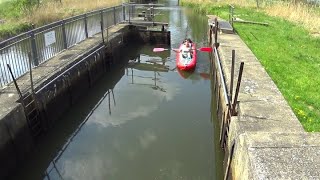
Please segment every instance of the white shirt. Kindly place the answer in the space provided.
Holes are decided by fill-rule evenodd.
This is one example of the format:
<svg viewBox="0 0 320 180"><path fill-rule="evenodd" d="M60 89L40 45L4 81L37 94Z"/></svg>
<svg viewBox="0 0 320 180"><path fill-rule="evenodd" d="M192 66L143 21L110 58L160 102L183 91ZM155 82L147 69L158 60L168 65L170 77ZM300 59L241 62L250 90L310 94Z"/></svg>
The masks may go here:
<svg viewBox="0 0 320 180"><path fill-rule="evenodd" d="M182 53L187 53L191 52L192 48L191 45L188 47L187 47L184 45L183 45L180 50L181 50Z"/></svg>
<svg viewBox="0 0 320 180"><path fill-rule="evenodd" d="M184 45L183 45L180 50L181 51L181 55L183 58L187 58L191 59L192 58L191 53L192 48L191 45L188 47L187 47Z"/></svg>

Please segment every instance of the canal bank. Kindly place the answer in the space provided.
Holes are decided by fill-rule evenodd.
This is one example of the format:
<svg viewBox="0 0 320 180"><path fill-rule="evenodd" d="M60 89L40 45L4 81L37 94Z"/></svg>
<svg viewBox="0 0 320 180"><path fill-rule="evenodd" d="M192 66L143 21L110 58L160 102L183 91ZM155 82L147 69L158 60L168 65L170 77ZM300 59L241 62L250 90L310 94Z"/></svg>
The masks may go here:
<svg viewBox="0 0 320 180"><path fill-rule="evenodd" d="M231 178L236 179L317 179L320 177L318 169L320 160L319 155L320 149L318 140L320 133L309 133L305 132L301 124L284 98L268 74L252 52L241 39L238 35L228 31L223 27L226 21L221 20L217 23L211 18L209 25L212 33L209 38L212 39L212 46L217 48L212 57L212 61L215 65L216 72L213 73L218 82L215 86L218 97L220 107L219 112L219 119L221 123L220 138L221 147L226 150L224 173L225 171L225 179ZM238 84L237 80L242 72L242 74L239 89L236 88ZM235 63L235 71L232 71L232 66L233 58ZM241 72L241 63L245 66ZM234 108L234 99L237 97ZM218 28L214 25L219 23ZM235 50L234 57L232 51Z"/></svg>

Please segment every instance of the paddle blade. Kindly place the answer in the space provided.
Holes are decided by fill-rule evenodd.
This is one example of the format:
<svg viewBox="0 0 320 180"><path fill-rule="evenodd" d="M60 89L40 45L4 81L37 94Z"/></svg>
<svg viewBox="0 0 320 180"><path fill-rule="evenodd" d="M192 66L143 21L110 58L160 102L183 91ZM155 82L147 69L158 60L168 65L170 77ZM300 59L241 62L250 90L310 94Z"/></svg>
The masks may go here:
<svg viewBox="0 0 320 180"><path fill-rule="evenodd" d="M201 51L208 52L212 52L212 47L203 47L198 49Z"/></svg>
<svg viewBox="0 0 320 180"><path fill-rule="evenodd" d="M161 48L155 48L154 47L153 52L161 52L169 49Z"/></svg>

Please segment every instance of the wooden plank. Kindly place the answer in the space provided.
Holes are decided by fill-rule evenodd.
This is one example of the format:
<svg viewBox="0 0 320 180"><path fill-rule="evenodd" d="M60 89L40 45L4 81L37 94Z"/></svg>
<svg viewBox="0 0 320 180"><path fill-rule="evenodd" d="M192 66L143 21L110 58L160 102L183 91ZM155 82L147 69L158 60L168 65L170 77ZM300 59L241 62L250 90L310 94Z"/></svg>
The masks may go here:
<svg viewBox="0 0 320 180"><path fill-rule="evenodd" d="M215 15L206 15L209 19L213 19L214 21L215 18L219 18Z"/></svg>
<svg viewBox="0 0 320 180"><path fill-rule="evenodd" d="M153 26L161 25L168 26L168 23L162 22L157 22L143 21L130 21L130 25L131 24L137 25L135 24L142 25L155 25ZM128 20L127 23L129 23Z"/></svg>
<svg viewBox="0 0 320 180"><path fill-rule="evenodd" d="M269 24L264 22L257 22L251 21L239 20L235 20L232 22L243 23L252 24L256 24L260 25L269 26Z"/></svg>
<svg viewBox="0 0 320 180"><path fill-rule="evenodd" d="M136 6L151 6L158 7L162 7L165 5L163 4L150 4L152 3L148 4L144 4L130 3L123 3L123 5Z"/></svg>
<svg viewBox="0 0 320 180"><path fill-rule="evenodd" d="M233 33L233 28L229 22L227 21L219 20L221 21L217 21L219 22L219 26L223 33Z"/></svg>

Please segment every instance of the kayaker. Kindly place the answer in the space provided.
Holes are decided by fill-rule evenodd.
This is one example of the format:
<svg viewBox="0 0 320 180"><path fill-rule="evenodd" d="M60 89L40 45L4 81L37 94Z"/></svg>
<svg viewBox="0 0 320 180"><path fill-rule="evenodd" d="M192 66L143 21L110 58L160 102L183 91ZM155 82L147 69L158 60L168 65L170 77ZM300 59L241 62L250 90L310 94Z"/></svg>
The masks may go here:
<svg viewBox="0 0 320 180"><path fill-rule="evenodd" d="M188 58L186 57L192 58L192 49L191 40L189 39L185 39L184 44L184 46L182 46L181 50L183 58Z"/></svg>
<svg viewBox="0 0 320 180"><path fill-rule="evenodd" d="M178 49L173 49L174 51L178 53L182 53L183 58L190 57L188 58L192 58L192 44L191 46L192 41L190 39L186 39L183 41L183 45L180 49L176 50Z"/></svg>

